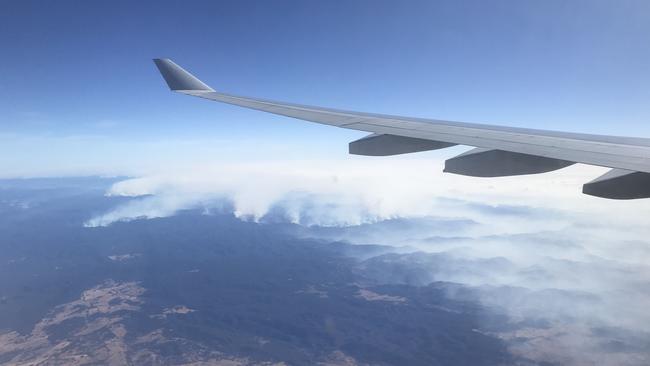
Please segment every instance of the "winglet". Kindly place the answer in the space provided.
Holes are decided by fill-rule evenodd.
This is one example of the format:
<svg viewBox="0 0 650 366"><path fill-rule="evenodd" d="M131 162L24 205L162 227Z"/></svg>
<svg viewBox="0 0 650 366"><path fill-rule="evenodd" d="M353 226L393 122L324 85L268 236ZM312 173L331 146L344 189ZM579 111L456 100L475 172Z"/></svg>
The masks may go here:
<svg viewBox="0 0 650 366"><path fill-rule="evenodd" d="M182 68L169 59L155 59L153 60L169 87L173 91L203 91L212 92L214 90Z"/></svg>

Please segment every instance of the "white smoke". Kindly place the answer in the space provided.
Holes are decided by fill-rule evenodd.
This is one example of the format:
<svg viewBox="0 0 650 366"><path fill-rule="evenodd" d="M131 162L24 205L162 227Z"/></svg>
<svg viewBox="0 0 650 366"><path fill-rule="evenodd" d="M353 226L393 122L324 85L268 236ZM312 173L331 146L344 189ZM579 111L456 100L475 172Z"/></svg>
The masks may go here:
<svg viewBox="0 0 650 366"><path fill-rule="evenodd" d="M515 205L583 213L597 217L604 221L638 222L650 209L643 201L612 201L585 196L580 193L581 185L604 172L602 168L576 166L549 174L519 177L481 179L441 173L442 161L392 158L388 159L352 159L341 161L306 161L224 164L194 166L127 180L114 185L107 194L114 196L144 196L101 216L90 219L86 226L108 225L115 221L168 216L180 210L207 206L217 198L231 199L237 216L259 220L275 205L281 204L293 222L301 222L301 217L310 216L311 224L328 225L352 225L395 217L415 217L433 215L447 216L462 215L466 212L453 212L454 205L441 206L438 198L451 198L493 205ZM507 226L510 233L513 227L510 221L495 226Z"/></svg>
<svg viewBox="0 0 650 366"><path fill-rule="evenodd" d="M444 256L442 262L419 262L420 255L408 265L425 267L431 281L452 281L481 288L483 304L504 308L513 320L544 319L550 323L546 329L528 328L500 334L513 345L512 351L532 360L581 365L599 361L609 365L625 364L642 365L649 355L641 351L614 353L599 350L600 345L612 337L593 333L594 327L603 326L637 332L650 328L650 290L650 228L648 221L650 206L647 200L629 201L606 200L580 194L581 185L604 173L606 169L578 165L548 174L519 177L480 179L440 173L443 160L391 158L351 158L337 161L303 161L201 165L166 171L120 182L112 186L107 195L134 197L130 201L85 222L87 227L104 226L119 221L170 216L183 209L203 209L207 212L227 201L231 203L235 214L242 219L259 220L279 209L286 219L295 223L340 228L330 237L361 243L396 245ZM433 218L442 220L446 225L408 229L379 230L382 220L398 218ZM634 337L620 336L623 343L636 342ZM453 226L454 219L473 224ZM562 342L574 344L570 350L562 348ZM373 223L368 230L352 230Z"/></svg>

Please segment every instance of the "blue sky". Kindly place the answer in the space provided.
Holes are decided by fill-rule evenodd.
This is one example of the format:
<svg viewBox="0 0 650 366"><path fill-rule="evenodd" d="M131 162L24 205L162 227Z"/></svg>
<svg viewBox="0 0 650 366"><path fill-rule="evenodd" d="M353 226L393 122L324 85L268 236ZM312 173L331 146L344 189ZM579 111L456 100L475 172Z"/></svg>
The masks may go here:
<svg viewBox="0 0 650 366"><path fill-rule="evenodd" d="M359 133L305 123L169 93L150 60L156 57L170 57L217 90L250 96L365 111L551 129L650 137L650 46L650 3L646 1L361 1L109 1L26 1L4 1L0 7L0 71L0 168L4 176L85 173L110 165L130 173L129 162L140 159L140 166L213 155L226 159L286 159L330 156L346 160L347 141L359 137Z"/></svg>

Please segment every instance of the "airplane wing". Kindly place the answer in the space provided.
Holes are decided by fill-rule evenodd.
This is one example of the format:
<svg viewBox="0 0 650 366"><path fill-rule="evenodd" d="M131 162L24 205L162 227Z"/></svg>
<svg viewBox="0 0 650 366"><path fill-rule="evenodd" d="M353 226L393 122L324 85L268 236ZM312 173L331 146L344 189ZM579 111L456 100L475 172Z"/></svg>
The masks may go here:
<svg viewBox="0 0 650 366"><path fill-rule="evenodd" d="M650 139L572 133L449 121L364 113L237 96L216 91L189 73L169 59L153 59L156 65L171 90L179 93L313 122L367 132L371 134L349 144L349 153L361 155L384 156L439 149L457 145L468 145L476 148L445 161L444 172L479 177L495 177L543 173L563 168L576 163L581 163L612 168L609 172L583 186L583 193L595 196L614 199L650 198Z"/></svg>

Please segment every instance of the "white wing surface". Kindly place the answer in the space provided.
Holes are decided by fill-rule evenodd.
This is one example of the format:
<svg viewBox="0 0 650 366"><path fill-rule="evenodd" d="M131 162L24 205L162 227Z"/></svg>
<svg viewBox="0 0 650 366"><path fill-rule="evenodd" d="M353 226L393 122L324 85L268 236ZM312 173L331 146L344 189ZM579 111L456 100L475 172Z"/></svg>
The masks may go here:
<svg viewBox="0 0 650 366"><path fill-rule="evenodd" d="M575 163L581 163L612 168L610 172L583 186L583 193L606 198L622 199L650 198L650 139L642 138L595 135L520 128L366 113L295 104L231 95L215 91L169 59L154 59L155 63L171 90L184 94L318 123L369 132L369 136L350 143L349 150L351 154L383 156L439 149L456 145L474 146L474 149L446 161L444 172L481 177L492 177L542 173L560 169Z"/></svg>

